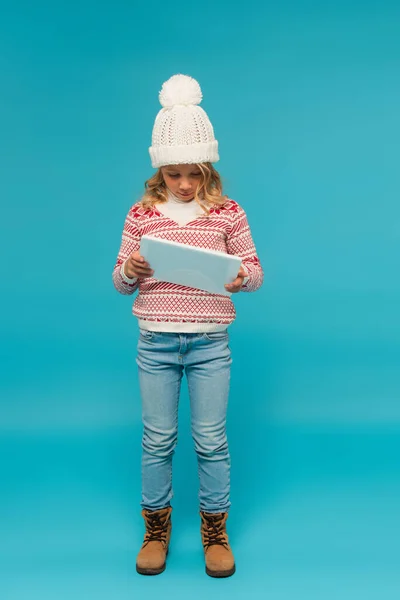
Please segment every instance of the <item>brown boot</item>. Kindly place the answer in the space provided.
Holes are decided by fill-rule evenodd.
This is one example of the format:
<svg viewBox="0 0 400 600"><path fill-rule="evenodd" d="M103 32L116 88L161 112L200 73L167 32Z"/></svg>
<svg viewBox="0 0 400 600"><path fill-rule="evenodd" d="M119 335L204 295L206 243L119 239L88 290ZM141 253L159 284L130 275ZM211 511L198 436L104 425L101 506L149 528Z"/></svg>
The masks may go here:
<svg viewBox="0 0 400 600"><path fill-rule="evenodd" d="M226 532L226 521L228 517L228 512L214 514L201 511L200 514L202 522L201 529L202 540L205 554L206 568L206 573L212 577L230 577L235 571L235 566L234 557L228 542L228 536Z"/></svg>
<svg viewBox="0 0 400 600"><path fill-rule="evenodd" d="M136 569L138 573L145 575L156 575L161 573L165 570L172 525L171 518L172 507L166 507L166 508L154 511L143 509L141 513L145 521L146 531L143 544L136 560Z"/></svg>

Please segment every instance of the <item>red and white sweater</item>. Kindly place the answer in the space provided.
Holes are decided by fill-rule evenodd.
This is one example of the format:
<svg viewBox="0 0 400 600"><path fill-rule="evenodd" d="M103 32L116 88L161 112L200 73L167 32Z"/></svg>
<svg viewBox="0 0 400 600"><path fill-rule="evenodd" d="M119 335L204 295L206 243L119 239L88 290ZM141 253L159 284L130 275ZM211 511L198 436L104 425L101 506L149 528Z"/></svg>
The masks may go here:
<svg viewBox="0 0 400 600"><path fill-rule="evenodd" d="M146 234L164 239L195 246L224 252L241 257L243 266L248 275L241 291L253 292L260 288L263 281L263 271L256 252L246 214L237 202L229 199L223 207L212 207L209 217L201 215L184 225L180 225L171 218L165 215L155 206L150 209L145 209L138 203L134 204L128 212L123 229L121 245L113 272L113 283L118 292L126 295L133 294L138 288L139 292L133 304L132 312L139 320L139 326L144 329L155 331L191 333L199 333L225 330L235 319L236 313L231 297L207 292L192 288L160 281L153 278L133 279L126 277L123 268L124 262L132 252L139 250L141 237Z"/></svg>

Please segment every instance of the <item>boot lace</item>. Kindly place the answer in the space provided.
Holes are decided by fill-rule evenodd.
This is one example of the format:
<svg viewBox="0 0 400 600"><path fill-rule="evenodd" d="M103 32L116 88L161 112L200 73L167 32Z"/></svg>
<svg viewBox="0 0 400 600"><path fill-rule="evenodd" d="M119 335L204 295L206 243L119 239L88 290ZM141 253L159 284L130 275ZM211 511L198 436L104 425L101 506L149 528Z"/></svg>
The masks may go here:
<svg viewBox="0 0 400 600"><path fill-rule="evenodd" d="M202 530L204 537L204 546L207 548L213 545L222 545L228 547L225 528L225 520L223 514L209 515L202 514L203 524Z"/></svg>
<svg viewBox="0 0 400 600"><path fill-rule="evenodd" d="M146 516L146 531L144 541L144 545L146 545L152 541L158 541L166 544L166 540L168 527L168 519L166 516L159 513L148 513Z"/></svg>

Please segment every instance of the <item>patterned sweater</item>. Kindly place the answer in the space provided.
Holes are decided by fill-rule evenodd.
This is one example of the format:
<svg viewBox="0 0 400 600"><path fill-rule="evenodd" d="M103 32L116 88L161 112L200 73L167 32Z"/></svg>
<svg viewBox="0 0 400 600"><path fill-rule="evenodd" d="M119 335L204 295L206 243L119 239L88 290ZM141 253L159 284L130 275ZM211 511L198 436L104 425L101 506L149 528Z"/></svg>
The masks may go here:
<svg viewBox="0 0 400 600"><path fill-rule="evenodd" d="M124 225L121 244L113 272L113 283L118 292L127 295L139 291L132 308L132 312L139 320L139 328L155 331L197 333L225 330L235 319L236 312L230 296L209 293L205 291L160 281L154 278L132 279L126 277L123 267L125 261L132 252L139 250L141 237L146 234L164 239L199 247L225 252L242 258L242 264L248 275L241 291L255 291L261 287L263 280L263 271L258 258L245 212L238 203L230 199L223 206L211 208L210 216L202 215L182 226L158 210L157 205L150 209L145 209L138 203L134 204L127 214Z"/></svg>

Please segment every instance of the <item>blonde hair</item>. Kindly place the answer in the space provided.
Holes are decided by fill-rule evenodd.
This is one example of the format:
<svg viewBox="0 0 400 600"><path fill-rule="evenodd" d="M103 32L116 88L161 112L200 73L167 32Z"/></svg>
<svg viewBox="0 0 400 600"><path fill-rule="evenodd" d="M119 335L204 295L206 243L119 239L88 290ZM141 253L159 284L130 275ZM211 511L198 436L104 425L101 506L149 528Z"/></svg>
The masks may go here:
<svg viewBox="0 0 400 600"><path fill-rule="evenodd" d="M222 193L222 185L221 178L217 170L209 163L197 163L196 165L201 172L200 182L195 192L194 198L204 211L207 216L209 215L209 208L214 205L218 206L222 206L227 202L228 197ZM148 209L152 208L157 203L164 203L168 201L167 189L162 172L160 167L155 174L145 182L145 192L141 200L141 204L143 208Z"/></svg>

